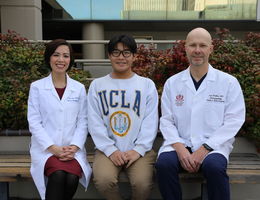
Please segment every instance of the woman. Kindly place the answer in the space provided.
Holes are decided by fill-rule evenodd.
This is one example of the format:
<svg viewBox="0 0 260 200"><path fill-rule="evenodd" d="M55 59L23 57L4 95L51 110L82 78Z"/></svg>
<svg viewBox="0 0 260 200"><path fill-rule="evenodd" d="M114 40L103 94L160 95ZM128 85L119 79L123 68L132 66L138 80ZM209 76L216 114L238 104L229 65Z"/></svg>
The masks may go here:
<svg viewBox="0 0 260 200"><path fill-rule="evenodd" d="M28 116L29 128L32 135L30 152L31 156L31 174L42 199L51 200L71 200L76 191L79 180L87 188L91 173L91 169L86 159L86 153L84 145L86 140L87 132L87 102L86 93L84 85L70 78L66 72L70 69L74 62L71 45L62 39L56 39L47 44L44 55L45 63L51 70L50 75L31 84L28 102Z"/></svg>

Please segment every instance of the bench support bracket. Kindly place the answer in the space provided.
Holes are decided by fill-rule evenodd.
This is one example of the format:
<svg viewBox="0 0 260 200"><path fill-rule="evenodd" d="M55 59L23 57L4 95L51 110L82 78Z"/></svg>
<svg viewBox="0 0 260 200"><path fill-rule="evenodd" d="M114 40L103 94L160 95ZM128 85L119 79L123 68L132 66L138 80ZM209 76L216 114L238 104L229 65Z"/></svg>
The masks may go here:
<svg viewBox="0 0 260 200"><path fill-rule="evenodd" d="M201 186L201 199L204 200L208 200L207 185L206 183L202 183Z"/></svg>
<svg viewBox="0 0 260 200"><path fill-rule="evenodd" d="M9 187L8 182L0 182L0 199L3 200L8 200L9 194Z"/></svg>

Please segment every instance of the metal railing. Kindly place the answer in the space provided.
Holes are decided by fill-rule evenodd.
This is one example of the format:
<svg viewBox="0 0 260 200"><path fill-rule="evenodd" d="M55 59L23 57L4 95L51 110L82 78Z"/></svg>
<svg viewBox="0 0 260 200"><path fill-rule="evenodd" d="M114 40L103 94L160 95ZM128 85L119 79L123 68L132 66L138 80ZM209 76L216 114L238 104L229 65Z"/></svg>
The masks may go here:
<svg viewBox="0 0 260 200"><path fill-rule="evenodd" d="M135 41L137 42L135 43L140 44L170 44L175 43L181 40L139 40L139 39ZM67 40L68 43L73 44L108 44L109 40ZM31 43L36 43L40 42L43 43L47 43L51 41L52 40L27 40Z"/></svg>
<svg viewBox="0 0 260 200"><path fill-rule="evenodd" d="M82 68L83 64L85 66L109 66L110 64L110 60L108 59L75 59L76 67L81 68ZM178 42L182 40L152 40L136 39L136 43L139 44L152 44L150 45L159 44L173 44ZM89 44L104 44L104 45L108 44L109 40L67 40L68 43L73 44L82 44L80 45ZM27 40L31 43L47 43L51 41L52 40ZM233 42L238 42L238 40L234 40Z"/></svg>
<svg viewBox="0 0 260 200"><path fill-rule="evenodd" d="M75 63L77 64L78 63L80 65L84 64L84 66L99 65L103 66L107 66L110 65L110 60L108 59L75 59Z"/></svg>
<svg viewBox="0 0 260 200"><path fill-rule="evenodd" d="M32 134L28 131L30 130L24 129L14 130L8 129L4 129L6 130L0 130L0 136L29 136Z"/></svg>
<svg viewBox="0 0 260 200"><path fill-rule="evenodd" d="M108 59L75 59L76 67L78 68L82 68L83 64L85 66L109 66L110 64L110 60ZM173 44L181 40L147 40L137 39L136 42L138 44L152 44L150 45L159 44ZM73 44L82 44L80 45L89 44L108 44L109 40L67 40L68 43ZM51 41L52 40L29 40L30 43L47 43Z"/></svg>

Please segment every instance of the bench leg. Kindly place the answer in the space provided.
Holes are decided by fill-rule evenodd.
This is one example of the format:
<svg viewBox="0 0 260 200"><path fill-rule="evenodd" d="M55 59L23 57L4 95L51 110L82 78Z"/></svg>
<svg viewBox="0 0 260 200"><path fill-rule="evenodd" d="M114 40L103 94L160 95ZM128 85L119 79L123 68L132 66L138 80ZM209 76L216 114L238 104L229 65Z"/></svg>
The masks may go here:
<svg viewBox="0 0 260 200"><path fill-rule="evenodd" d="M8 182L0 182L0 200L8 200L9 198L9 187Z"/></svg>
<svg viewBox="0 0 260 200"><path fill-rule="evenodd" d="M208 200L207 186L206 183L202 183L201 186L201 199L204 200Z"/></svg>

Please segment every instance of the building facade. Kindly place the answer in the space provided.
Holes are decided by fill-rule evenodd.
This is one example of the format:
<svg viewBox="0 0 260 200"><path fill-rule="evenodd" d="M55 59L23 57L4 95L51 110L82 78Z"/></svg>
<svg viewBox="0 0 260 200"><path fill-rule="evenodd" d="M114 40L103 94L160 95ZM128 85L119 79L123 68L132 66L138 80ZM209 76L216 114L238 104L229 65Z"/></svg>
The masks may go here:
<svg viewBox="0 0 260 200"><path fill-rule="evenodd" d="M128 33L139 39L169 40L180 39L184 39L187 32L196 27L200 26L205 28L214 34L215 27L228 28L235 37L242 38L246 32L255 31L260 31L259 18L260 12L259 5L260 0L154 0L77 0L73 1L69 0L0 0L1 33L5 33L9 30L14 30L29 39L36 40L48 40L56 38L64 38L68 40L108 40L115 34L124 33ZM82 58L102 59L106 57L106 53L103 44L87 44L85 45L79 45L75 47L77 54ZM167 48L166 45L161 48Z"/></svg>

